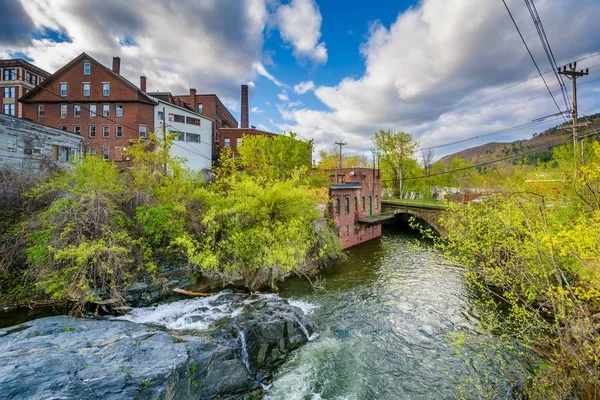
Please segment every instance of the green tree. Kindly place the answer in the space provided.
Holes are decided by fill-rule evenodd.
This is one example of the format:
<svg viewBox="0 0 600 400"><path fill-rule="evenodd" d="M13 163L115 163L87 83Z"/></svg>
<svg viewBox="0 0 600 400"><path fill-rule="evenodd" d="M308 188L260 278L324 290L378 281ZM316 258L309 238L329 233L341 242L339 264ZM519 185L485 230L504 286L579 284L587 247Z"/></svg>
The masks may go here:
<svg viewBox="0 0 600 400"><path fill-rule="evenodd" d="M319 153L319 161L318 168L323 169L333 169L339 167L339 148L334 147L326 151L322 149ZM354 154L350 155L343 155L343 168L368 168L372 167L367 158L367 157L359 155Z"/></svg>
<svg viewBox="0 0 600 400"><path fill-rule="evenodd" d="M384 178L390 176L399 191L399 197L403 197L404 190L403 185L403 180L407 177L406 173L408 169L417 170L416 165L418 165L415 158L415 153L418 146L418 142L414 142L411 135L403 132L385 131L382 130L374 135L373 142L380 156L380 162L382 166Z"/></svg>

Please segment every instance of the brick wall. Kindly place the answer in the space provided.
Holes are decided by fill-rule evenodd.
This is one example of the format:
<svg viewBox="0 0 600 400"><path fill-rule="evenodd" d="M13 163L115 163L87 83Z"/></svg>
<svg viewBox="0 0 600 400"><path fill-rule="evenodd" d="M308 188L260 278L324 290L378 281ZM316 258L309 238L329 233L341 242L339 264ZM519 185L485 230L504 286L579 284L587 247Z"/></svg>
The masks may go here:
<svg viewBox="0 0 600 400"><path fill-rule="evenodd" d="M222 149L226 147L225 144L229 138L229 146L233 153L237 153L237 140L240 139L244 135L253 135L251 136L260 135L265 136L272 137L276 136L276 134L251 128L246 129L240 128L221 128L220 131L219 138L218 149Z"/></svg>

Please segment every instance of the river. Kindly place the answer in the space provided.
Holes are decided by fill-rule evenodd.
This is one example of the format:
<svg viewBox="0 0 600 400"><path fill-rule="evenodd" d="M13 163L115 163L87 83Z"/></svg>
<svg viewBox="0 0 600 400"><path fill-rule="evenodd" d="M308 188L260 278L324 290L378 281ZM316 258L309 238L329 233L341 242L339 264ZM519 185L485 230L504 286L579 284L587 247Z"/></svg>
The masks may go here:
<svg viewBox="0 0 600 400"><path fill-rule="evenodd" d="M352 248L347 251L347 258L324 273L324 290L315 290L306 282L301 283L296 278L280 284L281 296L291 299L306 309L317 326L318 336L301 349L281 368L266 395L267 399L433 399L457 398L464 383L474 376L474 368L468 362L478 359L479 348L463 348L459 356L456 346L448 340L450 333L460 331L473 332L476 320L461 268L445 264L433 248L409 232L387 230L382 238ZM485 371L480 363L480 372L491 372L499 381L499 397L510 397L510 391L491 366Z"/></svg>

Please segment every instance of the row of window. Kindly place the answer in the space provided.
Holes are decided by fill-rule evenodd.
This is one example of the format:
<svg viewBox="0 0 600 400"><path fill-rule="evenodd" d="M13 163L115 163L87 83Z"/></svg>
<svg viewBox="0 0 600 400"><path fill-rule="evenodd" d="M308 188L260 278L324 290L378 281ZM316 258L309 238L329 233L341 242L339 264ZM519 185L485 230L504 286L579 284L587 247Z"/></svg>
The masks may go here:
<svg viewBox="0 0 600 400"><path fill-rule="evenodd" d="M189 133L179 132L179 137L178 135L175 139L178 141L183 141L197 143L201 143L201 135L197 134Z"/></svg>
<svg viewBox="0 0 600 400"><path fill-rule="evenodd" d="M170 122L184 123L197 126L201 126L201 120L198 118L191 117L187 117L183 115L169 113L168 117ZM164 117L162 111L158 111L158 119L162 121Z"/></svg>
<svg viewBox="0 0 600 400"><path fill-rule="evenodd" d="M110 117L111 111L111 104L102 104L102 117ZM60 114L61 118L67 118L68 112L69 104L60 104ZM81 117L81 109L82 109L80 104L73 104L73 117ZM115 117L123 117L123 105L119 104L115 104ZM96 104L92 104L88 106L88 108L90 117L94 117L99 114L97 114L97 108ZM38 117L45 117L45 105L41 103L38 107Z"/></svg>
<svg viewBox="0 0 600 400"><path fill-rule="evenodd" d="M2 76L4 81L13 81L17 80L17 76L16 69L14 68L6 68L3 70L3 74ZM38 76L26 70L25 77L24 81L33 85L37 85L38 83ZM40 83L41 81L41 77L40 79Z"/></svg>
<svg viewBox="0 0 600 400"><path fill-rule="evenodd" d="M350 214L350 198L346 196L344 199L345 205L344 209L346 214ZM336 201L335 211L338 216L341 212L341 203L340 198L337 198ZM354 211L358 213L358 198L354 196ZM366 196L362 196L362 211L364 212L366 210L365 197ZM379 209L379 200L377 194L375 197L375 209ZM372 196L369 196L369 206L371 206Z"/></svg>
<svg viewBox="0 0 600 400"><path fill-rule="evenodd" d="M228 147L227 148L231 147L231 139L229 138L224 138L224 147ZM236 139L236 148L241 146L242 144L242 139L243 138L239 137L237 138Z"/></svg>
<svg viewBox="0 0 600 400"><path fill-rule="evenodd" d="M110 160L110 149L108 148L103 148L102 151L102 156L103 160ZM95 156L96 154L96 148L91 147L93 148L88 148L88 152L87 150L88 155Z"/></svg>
<svg viewBox="0 0 600 400"><path fill-rule="evenodd" d="M83 82L82 87L82 93L84 97L89 97L91 94L91 83L87 82ZM68 82L60 82L60 97L68 97ZM106 97L110 96L110 83L105 81L102 85L102 95Z"/></svg>
<svg viewBox="0 0 600 400"><path fill-rule="evenodd" d="M17 87L7 87L3 88L3 98L15 98L16 88Z"/></svg>
<svg viewBox="0 0 600 400"><path fill-rule="evenodd" d="M97 125L88 125L88 138L97 138ZM138 125L138 137L143 139L147 138L147 127L144 125ZM102 138L110 138L110 125L101 125ZM123 138L123 125L115 125L114 128L115 138ZM81 125L73 125L73 133L81 136ZM59 128L64 131L68 131L68 125L60 125Z"/></svg>
<svg viewBox="0 0 600 400"><path fill-rule="evenodd" d="M71 158L78 156L78 150L74 148L63 147L56 145L52 145L52 160L59 161L67 161ZM44 149L38 145L33 145L25 143L23 150L25 154L40 156L44 155ZM17 152L17 136L9 135L8 134L6 142L6 148L8 152Z"/></svg>

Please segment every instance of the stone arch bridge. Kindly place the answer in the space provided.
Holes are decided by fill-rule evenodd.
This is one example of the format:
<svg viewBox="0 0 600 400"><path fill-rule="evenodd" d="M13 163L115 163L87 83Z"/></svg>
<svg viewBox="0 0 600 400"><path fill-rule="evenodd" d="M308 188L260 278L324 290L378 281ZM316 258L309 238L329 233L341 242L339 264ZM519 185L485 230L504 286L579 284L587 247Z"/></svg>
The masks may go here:
<svg viewBox="0 0 600 400"><path fill-rule="evenodd" d="M447 206L443 204L438 204L422 202L415 202L408 200L381 200L382 210L381 217L385 220L391 220L403 216L407 218L414 217L417 219L417 223L421 221L435 230L439 235L445 235L444 231L439 224L439 220L447 208Z"/></svg>

